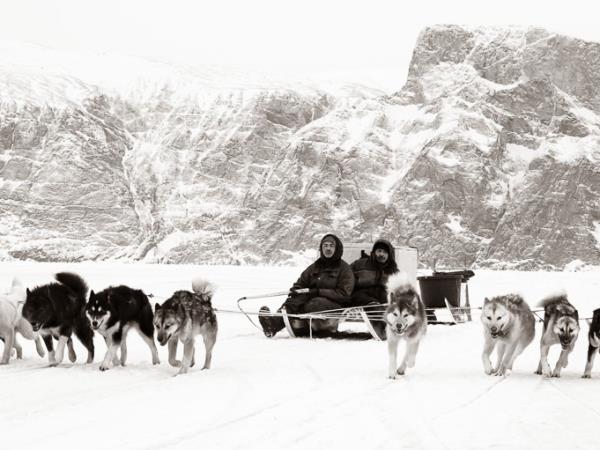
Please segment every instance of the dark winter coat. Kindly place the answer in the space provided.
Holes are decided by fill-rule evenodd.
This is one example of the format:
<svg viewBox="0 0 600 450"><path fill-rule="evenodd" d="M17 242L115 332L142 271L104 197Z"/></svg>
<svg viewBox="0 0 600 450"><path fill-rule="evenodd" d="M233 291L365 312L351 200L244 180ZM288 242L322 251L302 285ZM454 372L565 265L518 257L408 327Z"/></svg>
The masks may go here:
<svg viewBox="0 0 600 450"><path fill-rule="evenodd" d="M340 304L348 303L353 289L355 280L354 275L349 265L341 259L343 252L343 243L334 235L328 234L322 239L319 248L321 254L320 258L303 271L300 277L294 284L292 289L310 288L310 297L321 297L326 298ZM333 237L336 243L336 249L334 255L330 258L324 258L321 250L323 241L328 236Z"/></svg>
<svg viewBox="0 0 600 450"><path fill-rule="evenodd" d="M384 304L387 300L386 284L389 276L399 271L395 259L395 249L389 241L381 239L375 242L372 249L369 257L363 257L353 262L351 266L355 279L355 285L352 297L355 298L359 297L364 299L370 297L372 301L377 301ZM378 248L385 248L389 254L388 259L385 264L380 264L375 257L375 250Z"/></svg>

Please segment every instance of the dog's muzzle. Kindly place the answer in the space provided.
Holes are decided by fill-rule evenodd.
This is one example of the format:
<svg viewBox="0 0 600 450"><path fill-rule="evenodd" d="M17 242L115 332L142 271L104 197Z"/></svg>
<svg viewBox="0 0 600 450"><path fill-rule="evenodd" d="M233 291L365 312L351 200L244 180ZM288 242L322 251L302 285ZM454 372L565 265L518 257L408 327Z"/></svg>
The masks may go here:
<svg viewBox="0 0 600 450"><path fill-rule="evenodd" d="M97 330L99 325L98 321L95 320L91 322L91 325L94 330Z"/></svg>
<svg viewBox="0 0 600 450"><path fill-rule="evenodd" d="M162 346L166 345L170 337L165 334L159 334L157 337L157 339L161 346Z"/></svg>
<svg viewBox="0 0 600 450"><path fill-rule="evenodd" d="M404 325L397 323L395 324L389 324L390 327L394 334L399 335L405 334L404 333L408 327Z"/></svg>
<svg viewBox="0 0 600 450"><path fill-rule="evenodd" d="M497 328L498 327L491 327L490 332L491 335L493 339L495 339L499 337L503 337L504 335L502 330Z"/></svg>
<svg viewBox="0 0 600 450"><path fill-rule="evenodd" d="M571 345L572 339L570 336L566 337L561 337L563 336L559 337L559 338L562 349L565 350Z"/></svg>

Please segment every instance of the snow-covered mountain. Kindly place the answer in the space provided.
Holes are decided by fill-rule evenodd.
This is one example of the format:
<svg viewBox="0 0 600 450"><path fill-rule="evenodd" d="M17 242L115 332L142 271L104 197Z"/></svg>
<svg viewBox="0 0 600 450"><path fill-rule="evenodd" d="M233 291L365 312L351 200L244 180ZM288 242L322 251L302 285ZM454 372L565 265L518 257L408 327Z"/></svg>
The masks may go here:
<svg viewBox="0 0 600 450"><path fill-rule="evenodd" d="M503 268L561 267L600 263L600 45L554 34L540 29L437 26L424 29L417 41L405 86L391 96L360 85L333 86L274 80L270 76L217 69L186 69L139 61L117 61L102 55L83 63L37 50L36 64L14 48L2 47L0 72L0 257L38 260L129 259L169 262L224 263L288 262L303 254L314 255L319 236L331 230L347 241L369 241L382 235L399 244L417 246L424 265L470 265Z"/></svg>

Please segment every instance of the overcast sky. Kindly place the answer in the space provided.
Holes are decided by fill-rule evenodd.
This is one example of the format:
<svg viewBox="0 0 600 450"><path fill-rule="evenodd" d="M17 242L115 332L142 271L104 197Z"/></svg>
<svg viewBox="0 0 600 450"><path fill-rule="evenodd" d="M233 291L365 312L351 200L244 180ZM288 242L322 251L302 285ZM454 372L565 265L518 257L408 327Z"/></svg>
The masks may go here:
<svg viewBox="0 0 600 450"><path fill-rule="evenodd" d="M381 87L402 86L413 47L420 30L429 24L452 23L475 25L505 25L509 24L542 26L554 31L600 42L600 29L597 11L590 6L593 2L573 1L527 2L523 0L506 0L493 2L464 0L434 1L403 1L251 0L243 1L221 0L167 0L105 0L96 2L79 0L0 0L1 11L0 39L38 44L59 49L101 53L106 52L141 56L155 60L193 65L215 64L264 69L276 72L326 76L376 84Z"/></svg>

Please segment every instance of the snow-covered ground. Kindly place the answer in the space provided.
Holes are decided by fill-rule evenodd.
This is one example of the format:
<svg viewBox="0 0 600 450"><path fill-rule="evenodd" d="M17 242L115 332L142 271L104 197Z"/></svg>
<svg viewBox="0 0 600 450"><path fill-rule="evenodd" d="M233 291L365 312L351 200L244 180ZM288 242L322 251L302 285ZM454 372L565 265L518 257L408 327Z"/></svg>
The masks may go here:
<svg viewBox="0 0 600 450"><path fill-rule="evenodd" d="M597 427L600 414L600 364L590 380L581 379L587 347L587 327L584 323L576 348L561 379L543 379L533 374L539 354L540 323L535 341L516 362L513 374L506 378L486 377L481 367L482 333L477 312L474 322L458 326L430 326L413 369L401 380L386 379L387 355L386 343L371 341L289 339L284 330L275 339L267 339L241 315L223 312L218 314L220 333L209 372L195 367L188 375L173 377L177 370L166 364L166 348L159 347L162 365L152 367L149 350L134 332L129 336L129 365L102 373L97 369L106 346L96 337L97 354L93 365L65 363L54 369L36 355L32 342L23 340L25 359L0 367L0 440L2 449L43 448L78 448L301 449L339 448L384 449L559 449L598 448ZM27 287L51 281L52 274L63 269L79 272L95 291L121 282L144 290L160 302L177 289L190 287L190 279L201 274L219 286L213 305L223 310L234 310L236 298L287 289L299 273L300 268L149 265L128 265L99 263L51 264L17 262L0 264L0 289L7 290L14 275L19 276ZM486 296L515 291L521 292L532 306L544 295L564 288L584 318L600 305L600 276L599 272L543 273L477 271L469 285L472 305L478 306ZM249 301L249 308L256 311L263 302L277 307L281 298L269 302ZM83 347L76 343L79 360L83 359ZM557 360L558 348L551 349L551 361ZM199 356L203 355L202 341L198 338Z"/></svg>

